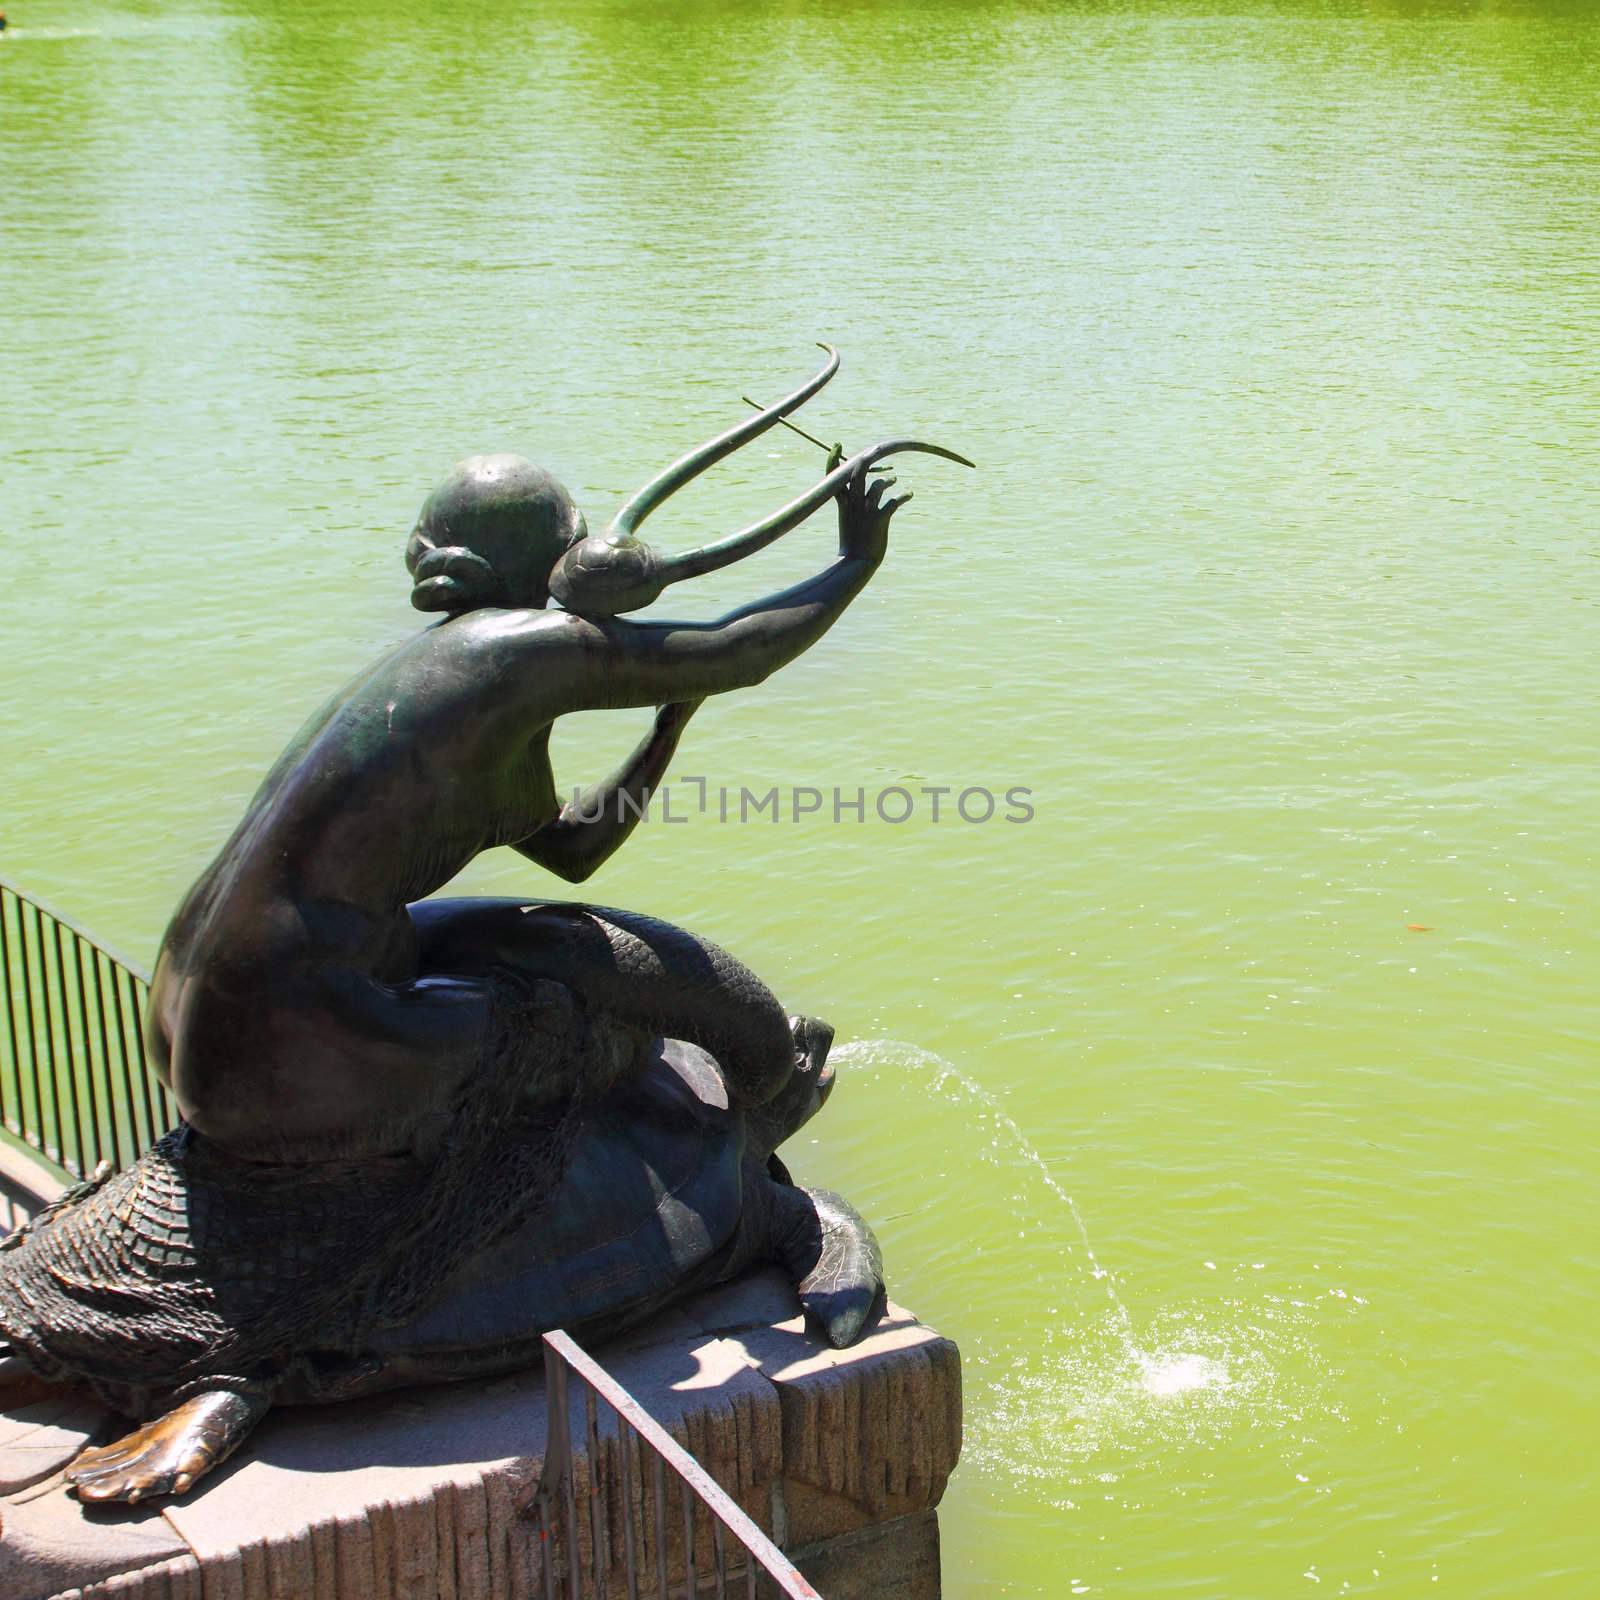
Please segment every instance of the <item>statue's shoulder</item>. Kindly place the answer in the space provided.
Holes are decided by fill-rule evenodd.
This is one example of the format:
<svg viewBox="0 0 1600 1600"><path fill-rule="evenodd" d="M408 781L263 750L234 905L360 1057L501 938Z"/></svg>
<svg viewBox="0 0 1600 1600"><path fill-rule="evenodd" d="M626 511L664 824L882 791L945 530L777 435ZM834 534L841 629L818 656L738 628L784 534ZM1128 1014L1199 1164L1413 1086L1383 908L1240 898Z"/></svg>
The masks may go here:
<svg viewBox="0 0 1600 1600"><path fill-rule="evenodd" d="M594 670L593 656L596 646L591 625L578 616L562 611L484 608L457 617L429 632L430 652L443 671L430 675L435 686L459 685L470 698L485 692L510 695L509 704L532 692L542 708L545 697L585 680Z"/></svg>
<svg viewBox="0 0 1600 1600"><path fill-rule="evenodd" d="M587 624L581 618L563 611L483 608L461 615L433 630L441 647L517 657L529 654L551 654L580 647Z"/></svg>

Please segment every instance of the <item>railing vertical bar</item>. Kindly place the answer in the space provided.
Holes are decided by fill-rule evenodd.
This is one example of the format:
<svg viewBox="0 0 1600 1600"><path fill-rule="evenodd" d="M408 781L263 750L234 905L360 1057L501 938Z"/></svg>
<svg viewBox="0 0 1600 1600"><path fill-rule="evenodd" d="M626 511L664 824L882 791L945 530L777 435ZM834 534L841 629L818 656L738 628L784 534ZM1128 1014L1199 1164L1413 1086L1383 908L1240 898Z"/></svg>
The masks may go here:
<svg viewBox="0 0 1600 1600"><path fill-rule="evenodd" d="M601 1469L597 1420L597 1397L592 1386L585 1383L585 1428L589 1467L589 1517L591 1532L593 1569L597 1592L604 1594L609 1552L609 1518L605 1514L603 1483L605 1475Z"/></svg>
<svg viewBox="0 0 1600 1600"><path fill-rule="evenodd" d="M28 1061L27 1076L23 1080L19 1060L19 1100L32 1103L31 1121L25 1121L20 1131L31 1145L44 1152L44 1111L43 1092L38 1063L38 1031L35 1024L26 918L26 902L13 898L22 1026L21 1039L26 1041ZM27 1094L20 1093L24 1089L31 1091Z"/></svg>
<svg viewBox="0 0 1600 1600"><path fill-rule="evenodd" d="M134 1054L131 1047L132 1025L129 1012L137 1007L137 984L119 966L112 969L111 1002L116 1025L114 1030L122 1077L128 1088L129 1103L134 1112L140 1149L146 1148L165 1132L167 1124L160 1115L153 1097L154 1088L151 1076L143 1067L142 1057Z"/></svg>
<svg viewBox="0 0 1600 1600"><path fill-rule="evenodd" d="M746 1549L746 1556L747 1600L757 1600L757 1563L752 1552Z"/></svg>
<svg viewBox="0 0 1600 1600"><path fill-rule="evenodd" d="M39 1067L38 1035L35 1025L25 907L25 903L13 895L17 937L17 967L21 983L22 1014L28 1057L28 1071L26 1080L21 1080L19 1067L19 1091L24 1086L31 1090L32 1113L31 1124L26 1119L19 1131L34 1148L45 1154L43 1090ZM19 1100L26 1101L28 1097L19 1093Z"/></svg>
<svg viewBox="0 0 1600 1600"><path fill-rule="evenodd" d="M167 1115L157 1098L158 1084L146 1064L141 1039L135 1042L137 1028L122 1024L122 1001L118 986L120 970L114 963L110 970L112 1012L117 1021L116 1035L121 1074L136 1151L143 1152L175 1125L177 1118ZM138 979L133 978L128 985L134 1016L141 1010Z"/></svg>
<svg viewBox="0 0 1600 1600"><path fill-rule="evenodd" d="M72 1113L75 1145L79 1153L79 1164L86 1178L97 1166L97 1136L74 1031L73 985L69 976L69 931L58 922L51 942L54 953L58 1015L62 1044L63 1092Z"/></svg>
<svg viewBox="0 0 1600 1600"><path fill-rule="evenodd" d="M130 1076L140 1079L152 1129L152 1140L167 1131L175 1121L174 1108L163 1086L159 1085L146 1063L142 1022L143 998L140 991L144 986L132 975L128 974L128 1003L133 1047L131 1060L126 1062Z"/></svg>
<svg viewBox="0 0 1600 1600"><path fill-rule="evenodd" d="M9 936L7 930L7 908L14 898L7 889L0 887L0 980L3 980L7 1029L14 1082L11 1098L7 1098L5 1091L7 1076L0 1073L0 1118L19 1133L25 1126L23 1107L23 1078L15 1016L15 987L12 976Z"/></svg>
<svg viewBox="0 0 1600 1600"><path fill-rule="evenodd" d="M53 986L62 1039L61 1087L64 1100L72 1115L74 1142L78 1152L78 1169L81 1176L88 1176L95 1164L90 1155L90 1146L85 1133L83 1113L73 1049L70 1000L65 965L64 943L67 929L57 921L54 925L54 938L47 941L47 949L54 951L55 981Z"/></svg>
<svg viewBox="0 0 1600 1600"><path fill-rule="evenodd" d="M684 1534L684 1551L686 1586L686 1595L692 1599L698 1591L698 1579L695 1560L695 1500L688 1480L680 1480Z"/></svg>
<svg viewBox="0 0 1600 1600"><path fill-rule="evenodd" d="M42 1081L47 1081L50 1089L51 1127L46 1129L41 1111L39 1136L43 1142L52 1132L55 1136L54 1148L40 1143L43 1151L64 1166L71 1166L62 1130L56 1071L54 1042L49 1001L48 972L44 957L45 941L43 933L42 914L37 906L30 906L33 912L34 932L32 941L38 968L41 1007L45 1035L47 1066ZM84 1174L79 1170L76 1175L81 1178Z"/></svg>
<svg viewBox="0 0 1600 1600"><path fill-rule="evenodd" d="M84 970L84 952L87 941L74 931L72 935L83 1068L87 1086L92 1132L91 1144L95 1167L103 1156L108 1156L115 1165L117 1158L117 1146L112 1087L103 1062L97 1072L92 1048L88 1006L88 985Z"/></svg>
<svg viewBox="0 0 1600 1600"><path fill-rule="evenodd" d="M559 1371L558 1385L560 1393L560 1445L566 1464L562 1489L563 1538L565 1542L569 1600L581 1600L581 1581L579 1528L576 1505L576 1486L570 1448L569 1370L563 1361Z"/></svg>
<svg viewBox="0 0 1600 1600"><path fill-rule="evenodd" d="M88 945L90 967L94 977L95 1012L101 1060L112 1104L111 1127L113 1146L112 1158L119 1167L130 1163L138 1155L140 1148L133 1119L133 1106L125 1091L120 1097L114 1092L118 1085L114 1080L105 1005L102 963L106 958L96 946ZM124 1145L123 1132L126 1127L129 1136L126 1142L128 1149L126 1163L123 1158ZM124 1114L120 1118L117 1109L119 1100ZM80 962L84 950L80 947Z"/></svg>
<svg viewBox="0 0 1600 1600"><path fill-rule="evenodd" d="M129 1099L142 1147L154 1141L159 1133L147 1083L143 1087L144 1116L139 1116L139 1084L130 1062L129 1035L131 1026L126 1006L128 993L132 986L130 977L121 968L113 968L111 998L120 1075L129 1088Z"/></svg>
<svg viewBox="0 0 1600 1600"><path fill-rule="evenodd" d="M546 1499L541 1496L537 1504L537 1511L539 1530L539 1544L543 1569L543 1584L545 1600L557 1600L555 1584L555 1546L552 1538Z"/></svg>
<svg viewBox="0 0 1600 1600"><path fill-rule="evenodd" d="M712 1517L713 1552L716 1600L726 1600L726 1560L724 1530L720 1519Z"/></svg>
<svg viewBox="0 0 1600 1600"><path fill-rule="evenodd" d="M134 1050L132 1069L144 1077L147 1095L153 1086L156 1096L156 1103L161 1109L160 1131L164 1132L176 1122L176 1107L171 1095L162 1085L157 1084L146 1066L146 1055L143 1028L143 1012L149 993L148 986L131 974L131 1008Z"/></svg>
<svg viewBox="0 0 1600 1600"><path fill-rule="evenodd" d="M669 1587L667 1521L667 1505L664 1458L652 1446L653 1462L653 1477L657 1564L659 1591L659 1600L669 1600Z"/></svg>
<svg viewBox="0 0 1600 1600"><path fill-rule="evenodd" d="M556 1600L564 1586L557 1571L557 1528L560 1518L558 1503L562 1495L562 1476L571 1472L567 1444L565 1363L556 1349L546 1340L543 1345L547 1432L544 1458L536 1491L536 1500L540 1510L541 1534L545 1563L545 1583L547 1600Z"/></svg>
<svg viewBox="0 0 1600 1600"><path fill-rule="evenodd" d="M634 1465L636 1454L633 1444L635 1435L631 1424L618 1413L619 1442L621 1449L622 1508L624 1531L625 1560L628 1600L639 1600L637 1567L634 1543L633 1490L635 1480Z"/></svg>

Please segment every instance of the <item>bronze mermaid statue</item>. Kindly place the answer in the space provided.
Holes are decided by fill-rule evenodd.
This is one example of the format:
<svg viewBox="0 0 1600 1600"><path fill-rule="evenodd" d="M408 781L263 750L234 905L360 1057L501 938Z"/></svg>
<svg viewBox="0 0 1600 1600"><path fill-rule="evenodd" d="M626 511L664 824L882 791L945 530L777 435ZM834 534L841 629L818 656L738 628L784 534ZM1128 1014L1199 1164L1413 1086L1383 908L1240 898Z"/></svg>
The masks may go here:
<svg viewBox="0 0 1600 1600"><path fill-rule="evenodd" d="M741 534L683 555L659 556L637 537L649 512L708 467L785 419L835 374L831 348L825 368L802 387L682 458L631 497L605 534L592 537L570 495L550 474L511 454L468 458L426 500L405 552L415 607L439 617L349 683L298 732L169 924L152 979L146 1030L150 1067L172 1091L184 1120L131 1168L73 1189L0 1246L0 1405L53 1385L82 1385L143 1425L123 1440L84 1452L67 1472L81 1498L132 1500L184 1491L232 1452L273 1402L321 1401L526 1366L550 1326L605 1332L761 1259L788 1265L806 1305L837 1344L857 1337L882 1289L878 1249L866 1224L840 1197L795 1187L773 1150L829 1093L828 1025L787 1012L755 974L713 943L656 919L582 903L430 897L481 852L504 844L571 884L584 881L627 840L704 698L757 684L822 638L883 562L891 519L907 499L869 469L894 452L955 453L903 438L839 459L808 492ZM780 537L832 498L838 503L839 557L810 579L706 624L628 619L672 583L728 564ZM657 707L651 731L605 783L562 807L548 751L554 720L573 711Z"/></svg>

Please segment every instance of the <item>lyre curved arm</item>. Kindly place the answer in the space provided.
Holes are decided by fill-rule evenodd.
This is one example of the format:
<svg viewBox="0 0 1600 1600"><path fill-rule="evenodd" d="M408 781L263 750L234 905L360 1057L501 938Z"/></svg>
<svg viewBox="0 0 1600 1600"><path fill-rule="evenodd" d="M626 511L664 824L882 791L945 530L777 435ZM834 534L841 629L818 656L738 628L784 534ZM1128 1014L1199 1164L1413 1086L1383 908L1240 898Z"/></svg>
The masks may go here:
<svg viewBox="0 0 1600 1600"><path fill-rule="evenodd" d="M631 537L649 514L667 498L718 461L760 436L821 390L838 370L840 359L834 347L819 341L819 347L828 352L828 361L817 375L779 402L716 437L680 458L634 493L616 514L605 537Z"/></svg>

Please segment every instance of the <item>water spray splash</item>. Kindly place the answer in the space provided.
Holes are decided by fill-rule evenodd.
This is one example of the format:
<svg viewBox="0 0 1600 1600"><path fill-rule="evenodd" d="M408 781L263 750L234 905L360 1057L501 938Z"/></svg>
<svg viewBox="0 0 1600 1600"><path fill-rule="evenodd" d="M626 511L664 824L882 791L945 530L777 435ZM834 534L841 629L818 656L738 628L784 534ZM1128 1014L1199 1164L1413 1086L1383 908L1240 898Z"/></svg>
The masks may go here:
<svg viewBox="0 0 1600 1600"><path fill-rule="evenodd" d="M1059 1262L1092 1283L1105 1298L1105 1311L1087 1320L1050 1307L1046 1323L1000 1330L973 1357L973 1365L991 1368L986 1403L972 1408L968 1458L1047 1486L1113 1482L1141 1461L1216 1439L1245 1420L1254 1429L1304 1421L1310 1399L1304 1386L1283 1376L1287 1368L1320 1366L1302 1309L1282 1300L1236 1297L1217 1305L1164 1308L1137 1325L1113 1275L1096 1253L1086 1220L1074 1197L998 1098L951 1062L908 1043L876 1039L837 1046L833 1058L855 1075L971 1107L1000 1137L978 1146L976 1156L991 1165L1025 1170L1049 1201L1044 1233Z"/></svg>
<svg viewBox="0 0 1600 1600"><path fill-rule="evenodd" d="M1198 1389L1225 1386L1229 1380L1227 1368L1222 1362L1199 1354L1188 1353L1159 1356L1142 1355L1140 1361L1145 1389L1153 1395L1165 1397L1174 1396Z"/></svg>
<svg viewBox="0 0 1600 1600"><path fill-rule="evenodd" d="M854 1041L833 1050L833 1059L858 1074L863 1068L891 1069L901 1078L909 1071L924 1071L932 1076L932 1092L950 1097L952 1087L960 1096L979 1104L1070 1218L1090 1277L1101 1285L1116 1323L1122 1330L1132 1352L1132 1320L1109 1271L1100 1264L1085 1221L1073 1197L1057 1179L1049 1165L997 1097L947 1059L897 1040Z"/></svg>

